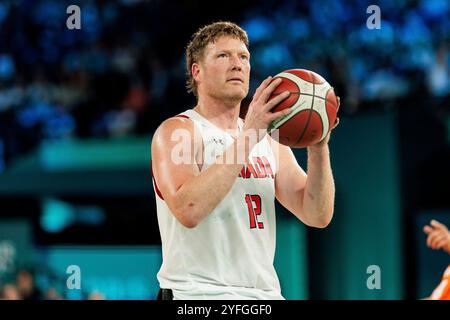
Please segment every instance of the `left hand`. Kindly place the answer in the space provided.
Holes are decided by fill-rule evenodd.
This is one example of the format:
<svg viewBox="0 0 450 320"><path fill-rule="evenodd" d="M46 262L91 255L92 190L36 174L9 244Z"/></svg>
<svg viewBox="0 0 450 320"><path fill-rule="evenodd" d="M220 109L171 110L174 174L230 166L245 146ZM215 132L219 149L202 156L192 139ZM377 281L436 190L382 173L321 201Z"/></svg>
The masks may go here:
<svg viewBox="0 0 450 320"><path fill-rule="evenodd" d="M428 235L426 243L428 247L434 250L443 249L449 253L450 253L450 233L445 225L433 219L429 225L424 226L423 231Z"/></svg>
<svg viewBox="0 0 450 320"><path fill-rule="evenodd" d="M309 148L316 149L320 149L325 146L327 146L328 143L330 139L331 131L337 127L340 121L339 117L336 117L336 119L333 125L324 139L318 143L312 146L307 147ZM340 97L337 96L338 105L337 108L336 113L338 112L340 105Z"/></svg>

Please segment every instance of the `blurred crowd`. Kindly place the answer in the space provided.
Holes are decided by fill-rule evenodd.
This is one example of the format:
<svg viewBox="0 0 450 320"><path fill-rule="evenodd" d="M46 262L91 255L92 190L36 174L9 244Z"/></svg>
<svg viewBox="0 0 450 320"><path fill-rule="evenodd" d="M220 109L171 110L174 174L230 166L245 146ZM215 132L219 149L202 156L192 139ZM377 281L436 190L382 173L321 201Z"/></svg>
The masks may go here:
<svg viewBox="0 0 450 320"><path fill-rule="evenodd" d="M287 66L297 66L315 71L322 75L332 84L343 99L343 111L349 113L356 112L372 101L378 102L378 107L382 108L383 102L399 99L412 94L419 88L424 95L436 97L448 96L450 92L450 76L448 44L450 43L450 4L446 0L426 1L381 1L377 2L381 15L380 29L368 29L366 21L372 12L366 13L369 3L365 1L316 1L302 4L292 1L285 2L277 7L267 5L254 7L242 24L251 36L252 68L260 73L255 79L256 83L267 74L275 73Z"/></svg>
<svg viewBox="0 0 450 320"><path fill-rule="evenodd" d="M23 270L17 273L16 280L14 283L7 283L0 287L0 298L7 300L38 300L43 297L41 292L35 287L34 283L34 279L32 275L29 271ZM58 296L54 291L53 296ZM51 296L49 295L46 297L50 298Z"/></svg>
<svg viewBox="0 0 450 320"><path fill-rule="evenodd" d="M35 280L35 276L31 270L23 269L18 271L15 277L12 281L6 281L0 282L0 300L64 300L68 298L62 290L57 290L55 286L49 286L44 290L40 289ZM80 296L81 299L94 300L104 300L105 296L101 293L97 291L94 291Z"/></svg>
<svg viewBox="0 0 450 320"><path fill-rule="evenodd" d="M66 26L68 1L48 0L25 1L5 0L0 3L0 172L13 159L35 148L43 141L73 138L108 137L150 133L166 118L193 106L194 100L185 91L184 48L191 34L201 25L215 20L231 19L243 26L249 34L252 57L252 90L268 75L273 75L287 68L298 67L314 70L326 78L342 98L342 113L357 114L369 106L382 109L387 103L414 93L436 98L438 107L448 106L450 83L448 46L450 39L450 5L447 0L380 1L381 17L381 29L369 30L366 26L368 2L359 0L346 3L341 0L311 1L255 1L241 2L238 10L228 10L217 3L218 10L208 15L199 10L199 1L187 1L182 4L161 0L81 1L77 3L81 9L81 30L68 30Z"/></svg>

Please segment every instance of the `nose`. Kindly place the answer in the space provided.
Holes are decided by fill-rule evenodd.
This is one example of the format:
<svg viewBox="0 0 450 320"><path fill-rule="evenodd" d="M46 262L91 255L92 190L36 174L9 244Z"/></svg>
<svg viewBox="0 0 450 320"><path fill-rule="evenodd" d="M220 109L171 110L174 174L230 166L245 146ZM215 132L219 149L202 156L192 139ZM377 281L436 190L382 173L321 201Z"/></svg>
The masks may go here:
<svg viewBox="0 0 450 320"><path fill-rule="evenodd" d="M241 60L238 56L234 56L233 54L232 58L233 57L231 62L232 64L232 70L235 71L242 71L242 64L243 64Z"/></svg>

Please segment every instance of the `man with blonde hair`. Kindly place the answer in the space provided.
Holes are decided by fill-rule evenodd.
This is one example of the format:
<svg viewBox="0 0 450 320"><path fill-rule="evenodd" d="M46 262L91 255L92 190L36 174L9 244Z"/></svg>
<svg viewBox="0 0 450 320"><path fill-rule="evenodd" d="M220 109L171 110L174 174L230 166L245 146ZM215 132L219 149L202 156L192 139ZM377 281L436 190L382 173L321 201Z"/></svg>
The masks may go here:
<svg viewBox="0 0 450 320"><path fill-rule="evenodd" d="M280 82L269 77L263 81L254 94L244 120L239 118L241 103L249 92L250 64L249 42L246 32L236 24L229 22L216 22L199 29L193 36L186 49L187 87L197 98L197 106L163 122L154 134L152 145L152 172L157 204L157 213L162 242L163 263L157 276L161 287L159 299L283 299L278 278L273 265L276 235L275 198L307 226L325 228L332 220L335 192L328 147L329 135L320 143L308 148L308 175L299 166L290 148L279 144L267 134L268 125L279 117L289 114L290 109L272 113L272 108L289 96L289 91L268 99Z"/></svg>

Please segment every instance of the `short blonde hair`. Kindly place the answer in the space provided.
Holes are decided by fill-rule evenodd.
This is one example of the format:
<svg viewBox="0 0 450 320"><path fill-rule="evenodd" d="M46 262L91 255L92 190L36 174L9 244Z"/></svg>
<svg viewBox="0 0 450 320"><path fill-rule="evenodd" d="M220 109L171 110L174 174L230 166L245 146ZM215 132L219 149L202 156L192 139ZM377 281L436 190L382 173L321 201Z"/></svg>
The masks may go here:
<svg viewBox="0 0 450 320"><path fill-rule="evenodd" d="M198 63L203 57L206 46L210 43L215 41L218 38L222 36L230 36L240 40L245 44L248 49L249 45L249 40L246 31L244 30L236 24L231 22L225 22L221 21L212 23L201 28L195 33L186 48L186 74L187 78L186 85L188 92L192 92L198 98L197 85L193 77L191 68L194 63Z"/></svg>

